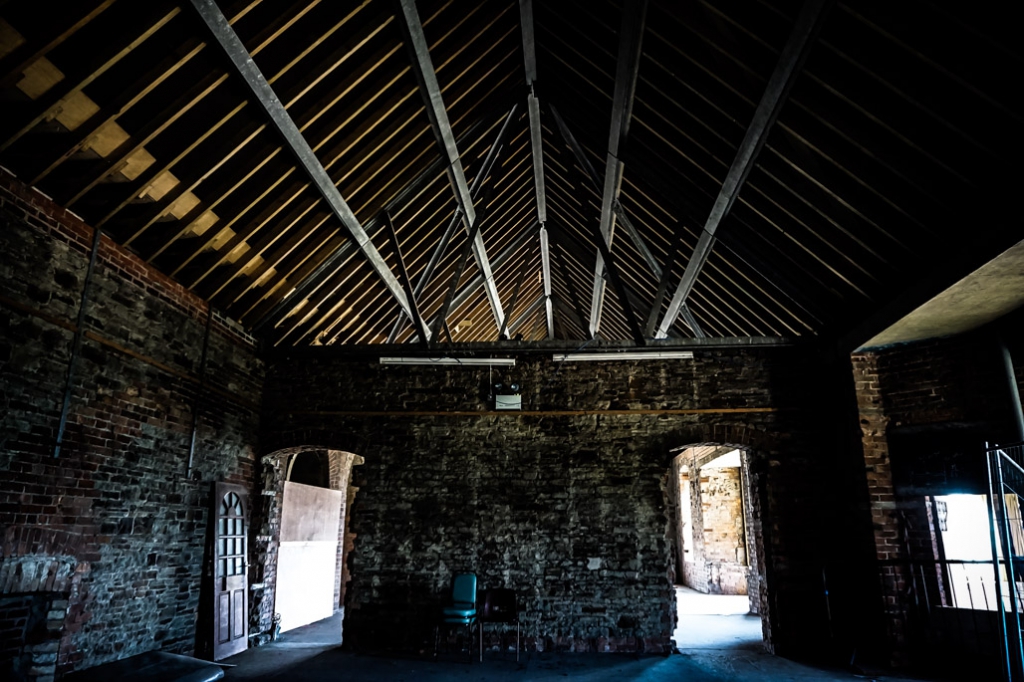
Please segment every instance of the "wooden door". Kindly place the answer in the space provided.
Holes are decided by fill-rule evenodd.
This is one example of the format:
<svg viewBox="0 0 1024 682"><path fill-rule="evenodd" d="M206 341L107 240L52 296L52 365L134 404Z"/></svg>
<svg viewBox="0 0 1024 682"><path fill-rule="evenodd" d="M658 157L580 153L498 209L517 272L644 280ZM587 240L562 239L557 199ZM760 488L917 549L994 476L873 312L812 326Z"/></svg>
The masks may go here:
<svg viewBox="0 0 1024 682"><path fill-rule="evenodd" d="M214 660L219 660L243 651L247 648L247 492L243 486L221 483L215 485L214 512L216 516L214 546Z"/></svg>

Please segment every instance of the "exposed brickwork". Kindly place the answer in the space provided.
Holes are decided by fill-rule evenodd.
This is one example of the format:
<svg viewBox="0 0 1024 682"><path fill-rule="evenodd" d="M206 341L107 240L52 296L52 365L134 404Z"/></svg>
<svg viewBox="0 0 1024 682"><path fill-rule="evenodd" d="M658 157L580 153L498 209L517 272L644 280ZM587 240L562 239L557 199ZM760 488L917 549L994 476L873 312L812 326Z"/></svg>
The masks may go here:
<svg viewBox="0 0 1024 682"><path fill-rule="evenodd" d="M525 410L794 408L775 412L718 412L688 415L491 415L451 417L427 415L364 416L343 411L486 410L490 378L486 368L399 368L343 358L328 351L274 362L267 381L267 449L313 443L363 454L367 462L353 471L360 495L351 506L350 521L356 536L349 563L353 578L346 600L346 641L356 644L421 647L431 612L457 570L477 571L483 586L510 586L520 593L530 646L579 650L664 649L674 626L674 533L668 519L665 483L673 447L703 443L728 444L751 449L752 513L769 518L766 558L759 560L769 640L781 650L806 649L821 638L826 606L819 595L808 596L793 588L809 576L819 576L825 515L807 512L821 507L817 472L827 461L813 441L822 438L820 417L806 387L821 374L807 354L794 349L754 351L703 351L691 362L591 364L560 368L547 357L522 355L510 376L523 383ZM759 517L751 532L763 532Z"/></svg>
<svg viewBox="0 0 1024 682"><path fill-rule="evenodd" d="M890 659L898 665L912 664L911 639L922 636L907 619L913 577L908 561L931 561L937 559L929 505L924 495L898 495L894 485L892 454L893 432L915 429L933 429L948 425L979 425L993 442L1011 439L1007 382L995 342L990 335L979 333L892 347L873 352L855 354L852 358L871 516L874 532L874 548L880 567ZM941 587L930 576L927 580L933 594L941 600ZM980 458L982 442L976 443Z"/></svg>
<svg viewBox="0 0 1024 682"><path fill-rule="evenodd" d="M701 469L696 481L687 476L686 481L690 486L691 515L694 527L694 540L690 560L686 562L686 584L704 593L741 595L747 593L747 572L740 468L708 469Z"/></svg>
<svg viewBox="0 0 1024 682"><path fill-rule="evenodd" d="M63 638L68 630L67 618L69 604L77 598L82 575L89 569L70 556L44 557L29 555L0 561L0 674L5 679L16 679L37 682L51 682L55 678L59 652Z"/></svg>
<svg viewBox="0 0 1024 682"><path fill-rule="evenodd" d="M0 566L72 556L81 587L71 596L60 646L58 672L85 667L155 648L187 653L194 652L210 490L215 479L252 485L263 368L252 339L221 318L214 317L206 374L209 387L200 392L200 358L208 308L202 300L104 238L94 273L64 444L58 459L52 456L75 324L93 231L80 220L6 175L0 174L0 408L0 522L3 544ZM193 471L186 479L192 413L198 399L200 416Z"/></svg>

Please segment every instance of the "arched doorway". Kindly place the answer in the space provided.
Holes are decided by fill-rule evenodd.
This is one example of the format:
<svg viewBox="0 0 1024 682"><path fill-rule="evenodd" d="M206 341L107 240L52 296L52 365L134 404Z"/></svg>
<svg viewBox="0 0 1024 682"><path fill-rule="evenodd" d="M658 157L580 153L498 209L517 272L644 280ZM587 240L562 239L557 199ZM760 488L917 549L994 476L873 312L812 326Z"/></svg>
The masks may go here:
<svg viewBox="0 0 1024 682"><path fill-rule="evenodd" d="M347 580L348 508L356 491L351 485L351 467L363 461L361 457L348 452L313 446L302 446L274 452L263 459L266 469L263 494L270 500L264 528L268 532L264 574L268 576L264 598L273 607L264 609L279 619L281 633L313 623L336 622L336 642L340 644L344 585Z"/></svg>
<svg viewBox="0 0 1024 682"><path fill-rule="evenodd" d="M760 648L764 645L759 586L760 582L756 559L757 545L754 535L759 524L753 523L753 514L748 451L733 445L703 443L679 448L670 468L669 485L674 530L677 612L676 645L681 649L718 648Z"/></svg>

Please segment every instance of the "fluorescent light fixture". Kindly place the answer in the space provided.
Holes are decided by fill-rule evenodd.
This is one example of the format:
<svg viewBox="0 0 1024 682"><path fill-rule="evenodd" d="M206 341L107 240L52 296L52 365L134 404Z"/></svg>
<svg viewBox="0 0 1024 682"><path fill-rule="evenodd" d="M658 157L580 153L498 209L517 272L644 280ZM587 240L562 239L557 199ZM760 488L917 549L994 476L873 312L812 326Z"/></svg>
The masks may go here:
<svg viewBox="0 0 1024 682"><path fill-rule="evenodd" d="M450 365L473 366L515 366L515 358L461 358L439 357L380 357L380 364L397 365Z"/></svg>
<svg viewBox="0 0 1024 682"><path fill-rule="evenodd" d="M651 351L647 352L641 351L616 352L612 351L602 353L596 352L555 354L552 358L554 362L614 361L635 360L693 359L693 352L686 350L670 350L666 351Z"/></svg>

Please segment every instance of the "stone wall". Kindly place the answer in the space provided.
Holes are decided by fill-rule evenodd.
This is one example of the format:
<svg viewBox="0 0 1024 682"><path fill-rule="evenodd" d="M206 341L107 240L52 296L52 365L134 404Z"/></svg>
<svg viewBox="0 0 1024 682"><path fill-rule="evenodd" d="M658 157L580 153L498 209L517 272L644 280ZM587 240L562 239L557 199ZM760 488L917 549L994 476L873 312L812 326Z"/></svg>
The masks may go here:
<svg viewBox="0 0 1024 682"><path fill-rule="evenodd" d="M348 564L352 579L346 598L346 642L357 646L422 648L428 645L430 616L457 571L473 570L483 586L512 587L519 594L530 647L581 650L665 650L674 627L675 534L668 511L667 484L672 448L699 443L729 444L750 450L751 526L759 550L758 587L768 643L778 651L809 651L820 644L827 607L817 586L829 550L828 513L818 482L831 463L820 440L835 436L827 371L808 349L697 350L693 361L629 362L559 365L548 355L518 354L516 368L384 366L323 348L274 358L268 370L265 443L268 450L309 443L364 455L366 463L353 471L359 491L348 518L355 538ZM487 391L494 380L523 384L523 413L493 413Z"/></svg>
<svg viewBox="0 0 1024 682"><path fill-rule="evenodd" d="M747 594L746 575L747 571L740 469L736 467L724 468L704 468L700 470L699 481L692 489L698 494L690 496L692 503L699 508L701 526L700 530L701 540L695 544L695 552L700 552L700 556L694 556L694 563L701 563L700 582L691 586L705 593L740 595Z"/></svg>
<svg viewBox="0 0 1024 682"><path fill-rule="evenodd" d="M70 557L79 580L70 600L59 645L59 673L154 649L192 654L206 623L198 619L212 482L222 480L253 485L263 368L253 339L219 315L213 315L205 377L200 362L209 309L201 299L153 270L136 257L103 237L93 275L63 446L55 459L54 447L93 230L43 196L0 171L0 501L0 570L38 559ZM188 471L192 418L198 404L199 415L193 467Z"/></svg>

